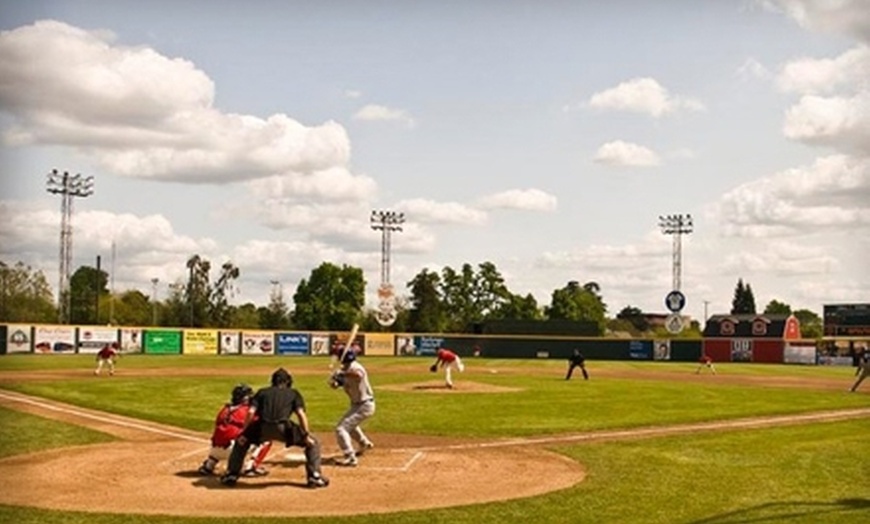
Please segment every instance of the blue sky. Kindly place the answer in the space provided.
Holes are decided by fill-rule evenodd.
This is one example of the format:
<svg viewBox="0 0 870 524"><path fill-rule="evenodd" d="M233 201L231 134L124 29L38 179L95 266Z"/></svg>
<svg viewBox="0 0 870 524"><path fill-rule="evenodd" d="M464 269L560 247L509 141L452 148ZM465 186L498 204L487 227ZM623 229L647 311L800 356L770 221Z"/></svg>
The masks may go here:
<svg viewBox="0 0 870 524"><path fill-rule="evenodd" d="M151 293L151 278L159 278L158 298L165 298L169 284L184 279L186 259L197 253L217 266L230 260L242 270L235 302L268 303L271 281L280 281L286 297L323 260L364 269L372 305L379 280L380 234L369 227L372 209L400 210L408 217L404 230L393 237L391 279L402 295L405 283L422 270L494 262L514 294L532 293L542 305L570 280L599 282L611 316L628 305L659 313L672 286L672 238L659 231L658 215L692 214L695 232L683 238L682 287L692 317L728 311L738 277L752 284L759 309L773 299L821 313L822 304L870 300L870 49L870 4L865 0L575 1L373 2L333 1L126 1L0 2L0 261L29 263L57 284L60 201L45 190L45 176L52 168L95 176L95 195L75 201L73 269L102 257L106 269L115 243L114 287Z"/></svg>

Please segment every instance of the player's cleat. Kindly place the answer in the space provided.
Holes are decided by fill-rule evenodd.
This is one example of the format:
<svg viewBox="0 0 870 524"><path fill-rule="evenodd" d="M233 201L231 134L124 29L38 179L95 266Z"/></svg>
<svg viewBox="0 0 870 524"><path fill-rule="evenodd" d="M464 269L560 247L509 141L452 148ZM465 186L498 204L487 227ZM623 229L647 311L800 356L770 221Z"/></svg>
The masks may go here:
<svg viewBox="0 0 870 524"><path fill-rule="evenodd" d="M329 481L326 477L320 476L312 477L308 479L307 483L307 487L312 489L319 488L324 488L329 485Z"/></svg>
<svg viewBox="0 0 870 524"><path fill-rule="evenodd" d="M238 476L228 473L221 477L220 482L224 485L230 487L235 486L238 480Z"/></svg>
<svg viewBox="0 0 870 524"><path fill-rule="evenodd" d="M337 466L348 467L358 467L358 461L356 456L352 455L347 455L340 459L336 459L335 463Z"/></svg>
<svg viewBox="0 0 870 524"><path fill-rule="evenodd" d="M213 474L213 470L208 468L207 466L203 464L198 469L198 473L201 475L205 476L209 476Z"/></svg>
<svg viewBox="0 0 870 524"><path fill-rule="evenodd" d="M359 450L357 451L357 455L361 455L368 451L372 450L374 448L374 444L370 441L365 441L367 442L362 443Z"/></svg>
<svg viewBox="0 0 870 524"><path fill-rule="evenodd" d="M246 470L242 473L243 476L252 477L256 477L265 476L269 474L268 470L262 467L253 467Z"/></svg>

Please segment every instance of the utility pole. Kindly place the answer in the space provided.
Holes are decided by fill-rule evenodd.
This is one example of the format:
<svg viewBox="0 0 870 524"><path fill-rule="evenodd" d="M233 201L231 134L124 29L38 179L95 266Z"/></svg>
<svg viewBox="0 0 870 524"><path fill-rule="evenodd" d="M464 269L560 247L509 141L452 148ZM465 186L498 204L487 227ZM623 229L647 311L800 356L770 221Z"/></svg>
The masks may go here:
<svg viewBox="0 0 870 524"><path fill-rule="evenodd" d="M70 269L72 257L72 231L73 197L79 197L84 198L93 194L94 180L93 176L84 177L80 174L71 175L66 171L61 174L54 168L47 176L47 189L49 193L61 195L61 214L59 266L58 307L58 322L62 324L68 324L70 320L71 299L69 286L70 282Z"/></svg>
<svg viewBox="0 0 870 524"><path fill-rule="evenodd" d="M157 326L157 292L159 279L155 277L151 279L152 287L152 326Z"/></svg>

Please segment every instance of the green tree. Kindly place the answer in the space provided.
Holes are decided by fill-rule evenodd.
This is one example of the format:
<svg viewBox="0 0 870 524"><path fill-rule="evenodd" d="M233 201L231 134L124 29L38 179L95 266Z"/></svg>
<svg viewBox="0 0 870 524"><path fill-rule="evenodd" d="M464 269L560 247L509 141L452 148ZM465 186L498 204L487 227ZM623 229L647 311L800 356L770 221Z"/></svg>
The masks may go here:
<svg viewBox="0 0 870 524"><path fill-rule="evenodd" d="M570 281L564 288L558 289L553 292L550 306L546 310L547 317L551 319L563 319L576 321L593 322L598 326L598 333L603 334L606 327L606 307L598 293L600 287L592 281L581 287L577 281Z"/></svg>
<svg viewBox="0 0 870 524"><path fill-rule="evenodd" d="M301 329L312 330L348 330L360 317L365 299L365 281L362 269L345 265L339 267L329 262L325 262L313 270L309 278L301 280L293 297L295 308L291 316L294 325Z"/></svg>
<svg viewBox="0 0 870 524"><path fill-rule="evenodd" d="M439 332L445 329L447 322L443 304L441 299L440 290L441 279L438 273L430 272L425 268L406 284L410 291L410 306L408 324L410 331L419 332Z"/></svg>
<svg viewBox="0 0 870 524"><path fill-rule="evenodd" d="M747 282L745 285L741 277L738 281L732 302L731 314L756 314L756 309L754 295L751 287Z"/></svg>
<svg viewBox="0 0 870 524"><path fill-rule="evenodd" d="M777 315L791 315L792 313L791 307L787 304L774 299L770 301L764 310L764 314Z"/></svg>
<svg viewBox="0 0 870 524"><path fill-rule="evenodd" d="M50 287L42 271L35 270L21 262L17 262L12 268L0 260L0 321L7 322L30 322L41 323L56 322L58 313L54 304Z"/></svg>
<svg viewBox="0 0 870 524"><path fill-rule="evenodd" d="M221 266L221 270L217 280L209 289L208 316L208 325L212 327L225 327L230 324L231 312L228 301L235 293L235 280L240 276L240 270L230 262L226 262Z"/></svg>
<svg viewBox="0 0 870 524"><path fill-rule="evenodd" d="M284 298L283 290L273 291L270 295L270 302L262 311L260 315L260 326L264 329L286 329L291 326L290 319L289 308Z"/></svg>
<svg viewBox="0 0 870 524"><path fill-rule="evenodd" d="M617 314L616 318L620 320L624 320L630 323L637 332L644 332L649 330L650 325L646 317L643 313L641 309L633 306L626 306Z"/></svg>
<svg viewBox="0 0 870 524"><path fill-rule="evenodd" d="M475 324L487 319L500 318L499 310L510 300L510 294L498 269L490 262L484 262L478 265L477 271L469 264L464 264L459 272L447 266L442 271L440 292L447 320L447 329L456 332L465 332Z"/></svg>
<svg viewBox="0 0 870 524"><path fill-rule="evenodd" d="M237 329L257 329L263 327L260 322L260 317L258 309L253 303L249 302L239 306L231 307L230 321L227 327Z"/></svg>
<svg viewBox="0 0 870 524"><path fill-rule="evenodd" d="M812 311L807 309L800 309L793 312L793 314L800 323L801 337L807 339L815 339L823 337L823 323L821 317Z"/></svg>
<svg viewBox="0 0 870 524"><path fill-rule="evenodd" d="M109 278L107 272L88 266L80 266L70 278L70 322L74 324L101 324L99 316L107 318L109 313L99 310L101 299L108 298L109 292L107 288Z"/></svg>
<svg viewBox="0 0 870 524"><path fill-rule="evenodd" d="M114 318L117 325L138 326L147 326L151 324L152 312L152 303L148 296L138 290L131 290L123 292L115 301L114 306Z"/></svg>
<svg viewBox="0 0 870 524"><path fill-rule="evenodd" d="M534 296L530 293L525 296L510 293L506 299L500 305L488 318L499 320L513 319L518 320L543 320L543 313Z"/></svg>

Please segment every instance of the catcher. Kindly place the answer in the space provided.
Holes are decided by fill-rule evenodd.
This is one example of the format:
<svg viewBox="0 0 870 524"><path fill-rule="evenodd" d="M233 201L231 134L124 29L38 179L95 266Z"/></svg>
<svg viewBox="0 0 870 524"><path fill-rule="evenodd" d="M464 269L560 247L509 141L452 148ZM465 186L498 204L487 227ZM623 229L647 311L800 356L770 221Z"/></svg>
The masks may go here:
<svg viewBox="0 0 870 524"><path fill-rule="evenodd" d="M293 379L290 373L284 368L279 368L272 374L270 387L259 389L250 400L250 408L246 416L242 430L233 447L229 460L227 472L221 477L221 483L227 486L235 486L241 474L244 458L250 446L276 440L283 442L286 447L295 446L304 447L306 460L305 469L307 477L307 488L322 488L329 485L329 480L321 474L321 458L320 443L311 433L304 400L300 392L292 387ZM295 413L298 423L293 422L290 418Z"/></svg>
<svg viewBox="0 0 870 524"><path fill-rule="evenodd" d="M338 423L335 430L337 443L344 456L335 463L340 466L353 467L359 465L357 456L374 447L371 441L360 428L361 424L375 414L375 402L372 388L365 367L359 362L355 350L349 349L341 360L341 369L334 372L331 377L329 384L334 389L343 388L350 401L350 406ZM359 451L354 451L353 440L359 447Z"/></svg>
<svg viewBox="0 0 870 524"><path fill-rule="evenodd" d="M97 366L93 373L96 375L100 375L103 366L106 365L110 376L114 374L115 362L119 355L119 346L118 342L114 342L105 345L97 354L96 359Z"/></svg>
<svg viewBox="0 0 870 524"><path fill-rule="evenodd" d="M443 368L445 372L445 378L446 386L449 390L454 388L451 371L456 370L460 372L464 372L464 365L460 357L454 352L442 346L436 350L436 360L429 368L430 372L436 373L439 366Z"/></svg>
<svg viewBox="0 0 870 524"><path fill-rule="evenodd" d="M232 389L230 402L225 404L217 414L211 440L212 447L207 458L197 470L202 475L212 475L218 463L229 458L234 441L241 433L244 423L249 411L249 400L253 393L252 388L245 384L239 384ZM262 463L271 449L271 440L253 448L243 470L243 475L250 476L262 476L269 473L262 467Z"/></svg>

